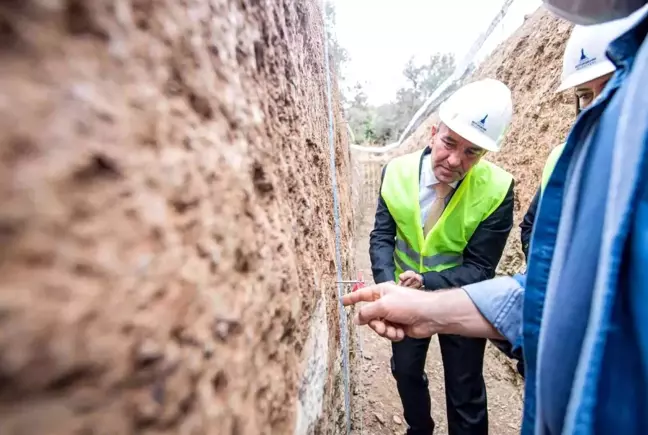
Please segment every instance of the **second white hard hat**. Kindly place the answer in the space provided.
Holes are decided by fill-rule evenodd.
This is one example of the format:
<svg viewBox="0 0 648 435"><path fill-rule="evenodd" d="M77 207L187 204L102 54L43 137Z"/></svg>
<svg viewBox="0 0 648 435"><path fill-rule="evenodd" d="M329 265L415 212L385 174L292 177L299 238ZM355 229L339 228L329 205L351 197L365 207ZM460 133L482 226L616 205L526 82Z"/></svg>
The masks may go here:
<svg viewBox="0 0 648 435"><path fill-rule="evenodd" d="M555 92L560 92L598 78L615 71L616 67L606 56L606 51L609 44L627 30L635 20L629 19L623 19L593 26L574 26L572 33L567 43L563 59L563 67L560 86Z"/></svg>
<svg viewBox="0 0 648 435"><path fill-rule="evenodd" d="M439 108L439 118L446 126L468 141L486 150L496 152L500 150L503 138L510 123L513 111L511 92L505 84L497 80L491 79L484 79L464 86L451 95Z"/></svg>
<svg viewBox="0 0 648 435"><path fill-rule="evenodd" d="M547 8L555 14L574 23L584 25L591 25L621 18L627 16L641 7L646 4L646 0L543 0Z"/></svg>

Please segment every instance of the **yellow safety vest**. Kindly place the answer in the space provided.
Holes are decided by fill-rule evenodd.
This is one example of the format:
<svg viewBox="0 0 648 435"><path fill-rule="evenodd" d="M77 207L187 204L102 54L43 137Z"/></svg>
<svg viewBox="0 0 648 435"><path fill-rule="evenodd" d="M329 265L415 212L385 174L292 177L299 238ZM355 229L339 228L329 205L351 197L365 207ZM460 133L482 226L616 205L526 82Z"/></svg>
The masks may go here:
<svg viewBox="0 0 648 435"><path fill-rule="evenodd" d="M543 192L546 186L556 164L566 144L563 143L553 149L548 157L542 172L541 187L541 193Z"/></svg>
<svg viewBox="0 0 648 435"><path fill-rule="evenodd" d="M469 171L447 205L442 215L426 237L423 233L423 226L420 215L419 192L419 169L422 151L395 158L387 165L381 189L381 195L397 225L396 242L394 253L394 260L396 268L396 281L403 271L412 270L421 273L432 271L440 271L459 265L463 262L463 252L478 225L494 212L504 200L513 180L512 175L490 162L480 161Z"/></svg>

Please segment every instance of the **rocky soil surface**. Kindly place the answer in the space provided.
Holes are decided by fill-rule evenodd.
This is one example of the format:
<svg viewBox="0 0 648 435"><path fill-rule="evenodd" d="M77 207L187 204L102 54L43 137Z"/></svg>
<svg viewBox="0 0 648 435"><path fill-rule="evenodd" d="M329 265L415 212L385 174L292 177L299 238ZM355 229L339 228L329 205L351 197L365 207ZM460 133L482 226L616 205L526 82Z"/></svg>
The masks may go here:
<svg viewBox="0 0 648 435"><path fill-rule="evenodd" d="M4 1L0 6L0 332L0 432L6 434L264 434L293 433L311 319L320 301L324 307L327 378L312 425L323 433L336 433L344 422L338 306L335 287L335 260L322 18L319 2L290 0L263 2L220 0L151 1L147 0ZM340 187L342 266L346 277L353 272L349 155L344 127L335 130L336 170ZM335 89L335 120L342 125Z"/></svg>

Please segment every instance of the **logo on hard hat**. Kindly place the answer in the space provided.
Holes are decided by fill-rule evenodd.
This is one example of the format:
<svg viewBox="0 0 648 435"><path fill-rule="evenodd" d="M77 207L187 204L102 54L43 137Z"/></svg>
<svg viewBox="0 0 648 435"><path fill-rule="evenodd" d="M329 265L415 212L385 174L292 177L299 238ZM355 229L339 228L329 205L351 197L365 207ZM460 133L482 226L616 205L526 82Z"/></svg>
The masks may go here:
<svg viewBox="0 0 648 435"><path fill-rule="evenodd" d="M579 61L576 65L574 69L579 70L592 64L596 61L596 57L592 58L589 57L585 54L584 49L581 49L581 52Z"/></svg>
<svg viewBox="0 0 648 435"><path fill-rule="evenodd" d="M487 119L489 115L487 113L482 119L476 122L477 121L472 121L472 125L483 132L486 132L486 129L485 124Z"/></svg>

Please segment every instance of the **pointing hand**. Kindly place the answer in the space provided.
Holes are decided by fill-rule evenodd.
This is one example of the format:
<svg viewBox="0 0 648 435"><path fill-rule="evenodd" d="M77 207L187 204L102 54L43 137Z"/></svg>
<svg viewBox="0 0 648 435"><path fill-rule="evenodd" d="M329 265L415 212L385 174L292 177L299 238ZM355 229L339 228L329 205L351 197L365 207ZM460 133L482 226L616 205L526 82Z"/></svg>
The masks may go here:
<svg viewBox="0 0 648 435"><path fill-rule="evenodd" d="M415 338L429 337L438 332L434 323L427 320L434 304L434 294L421 291L416 291L390 283L384 283L363 288L351 293L344 295L342 301L345 306L353 305L362 302L369 302L359 308L354 322L359 325L368 325L378 334L393 341L401 341L406 335Z"/></svg>

